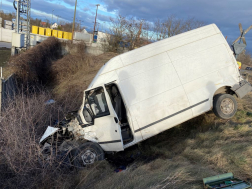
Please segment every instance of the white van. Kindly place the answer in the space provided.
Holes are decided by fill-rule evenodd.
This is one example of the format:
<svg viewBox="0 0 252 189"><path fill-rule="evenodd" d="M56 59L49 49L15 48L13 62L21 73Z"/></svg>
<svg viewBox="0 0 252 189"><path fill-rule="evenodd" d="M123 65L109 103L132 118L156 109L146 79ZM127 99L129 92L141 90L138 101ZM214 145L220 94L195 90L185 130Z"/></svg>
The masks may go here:
<svg viewBox="0 0 252 189"><path fill-rule="evenodd" d="M251 91L252 86L241 78L236 60L226 40L218 28L214 23L173 37L156 42L117 56L106 63L99 71L85 92L83 102L75 118L70 120L67 124L59 128L55 128L49 127L40 142L45 147L51 146L47 140L59 132L61 137L71 133L71 140L77 142L78 145L67 145L68 147L63 149L70 150L72 156L78 157L78 165L85 165L104 158L104 152L115 152L122 151L126 148L206 112L212 109L217 116L224 119L229 119L236 113L237 107L235 97L241 98Z"/></svg>

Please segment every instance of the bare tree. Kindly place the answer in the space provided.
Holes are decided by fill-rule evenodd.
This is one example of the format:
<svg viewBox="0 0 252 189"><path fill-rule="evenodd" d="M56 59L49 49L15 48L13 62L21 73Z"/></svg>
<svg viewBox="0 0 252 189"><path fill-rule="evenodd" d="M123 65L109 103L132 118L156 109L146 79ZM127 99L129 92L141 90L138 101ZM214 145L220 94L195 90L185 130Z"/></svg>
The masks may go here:
<svg viewBox="0 0 252 189"><path fill-rule="evenodd" d="M141 42L140 37L142 33L143 24L146 22L143 20L138 20L132 17L130 19L126 20L126 28L125 32L126 36L126 41L129 45L129 50L131 50L137 47L141 46Z"/></svg>
<svg viewBox="0 0 252 189"><path fill-rule="evenodd" d="M152 30L156 33L157 37L157 40L159 40L170 37L199 27L203 26L204 24L203 22L195 20L194 18L190 18L186 20L185 20L175 17L173 14L165 19L161 20L159 19L155 21L154 26L154 30Z"/></svg>
<svg viewBox="0 0 252 189"><path fill-rule="evenodd" d="M205 25L206 24L202 21L195 20L195 18L190 18L188 19L184 22L185 26L185 30L187 31L201 27Z"/></svg>
<svg viewBox="0 0 252 189"><path fill-rule="evenodd" d="M110 18L111 21L109 31L109 37L110 35L109 44L109 51L118 51L118 49L122 49L126 47L129 51L136 48L150 43L155 40L159 40L167 38L187 31L204 25L204 23L196 20L192 18L186 20L180 19L172 15L164 19L157 19L154 23L148 22L145 20L138 19L134 17L127 18L119 15L115 18Z"/></svg>
<svg viewBox="0 0 252 189"><path fill-rule="evenodd" d="M117 51L120 45L120 41L121 43L125 38L126 22L127 24L126 18L120 15L119 15L115 18L110 18L111 23L110 23L108 39L109 43L109 49L107 50L113 51Z"/></svg>
<svg viewBox="0 0 252 189"><path fill-rule="evenodd" d="M109 46L110 46L109 50L114 51L118 51L118 49L122 49L126 48L129 50L131 50L141 46L145 43L142 43L147 40L143 38L145 30L144 27L146 27L146 21L144 20L137 19L133 17L127 18L120 15L119 15L114 19L115 18L110 18L111 21L109 31L110 39L108 40L109 42Z"/></svg>

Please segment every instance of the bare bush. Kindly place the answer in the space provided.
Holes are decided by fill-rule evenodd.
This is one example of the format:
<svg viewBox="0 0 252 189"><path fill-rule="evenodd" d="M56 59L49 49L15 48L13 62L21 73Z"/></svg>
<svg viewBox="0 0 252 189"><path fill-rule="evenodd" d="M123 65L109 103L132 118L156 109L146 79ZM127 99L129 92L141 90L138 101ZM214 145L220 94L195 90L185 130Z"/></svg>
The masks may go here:
<svg viewBox="0 0 252 189"><path fill-rule="evenodd" d="M58 39L54 38L55 37L51 37L46 40L25 52L19 55L12 57L9 62L9 65L12 70L12 73L14 73L19 81L19 83L25 84L26 83L34 84L39 83L46 84L51 81L53 76L51 74L51 66L52 60L58 59L60 57L61 51L61 45Z"/></svg>
<svg viewBox="0 0 252 189"><path fill-rule="evenodd" d="M2 113L0 125L0 133L1 143L0 156L3 160L10 171L11 175L2 176L2 180L0 180L0 186L11 188L52 188L56 186L58 187L63 185L68 186L71 182L67 179L70 175L67 173L61 172L59 165L61 164L60 160L54 159L57 161L57 165L45 166L41 165L40 156L41 148L40 150L39 141L47 125L52 125L53 120L62 120L65 110L63 106L56 103L48 105L44 102L51 98L50 94L41 90L39 94L34 94L24 95L23 92L16 96L14 100L10 101ZM64 173L69 175L64 178ZM1 170L3 174L5 173Z"/></svg>
<svg viewBox="0 0 252 189"><path fill-rule="evenodd" d="M251 54L248 52L244 51L239 55L237 60L241 62L243 64L250 66L252 66L252 61Z"/></svg>

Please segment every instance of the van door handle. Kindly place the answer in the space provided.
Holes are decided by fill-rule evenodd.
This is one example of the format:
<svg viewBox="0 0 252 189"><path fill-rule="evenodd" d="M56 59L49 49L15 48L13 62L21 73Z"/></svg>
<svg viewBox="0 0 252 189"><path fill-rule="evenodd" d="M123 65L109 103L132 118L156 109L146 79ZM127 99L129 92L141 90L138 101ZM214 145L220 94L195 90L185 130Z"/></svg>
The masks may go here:
<svg viewBox="0 0 252 189"><path fill-rule="evenodd" d="M117 124L118 122L118 120L115 116L114 119Z"/></svg>

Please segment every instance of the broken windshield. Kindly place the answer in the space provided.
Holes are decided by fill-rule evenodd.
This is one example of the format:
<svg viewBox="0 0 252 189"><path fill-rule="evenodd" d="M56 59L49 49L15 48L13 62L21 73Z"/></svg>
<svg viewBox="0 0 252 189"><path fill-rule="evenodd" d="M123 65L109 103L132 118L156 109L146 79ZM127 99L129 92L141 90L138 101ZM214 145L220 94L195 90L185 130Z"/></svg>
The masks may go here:
<svg viewBox="0 0 252 189"><path fill-rule="evenodd" d="M110 114L107 103L104 91L105 90L101 87L94 89L87 92L86 91L85 107L92 111L94 118L96 118L108 115Z"/></svg>

